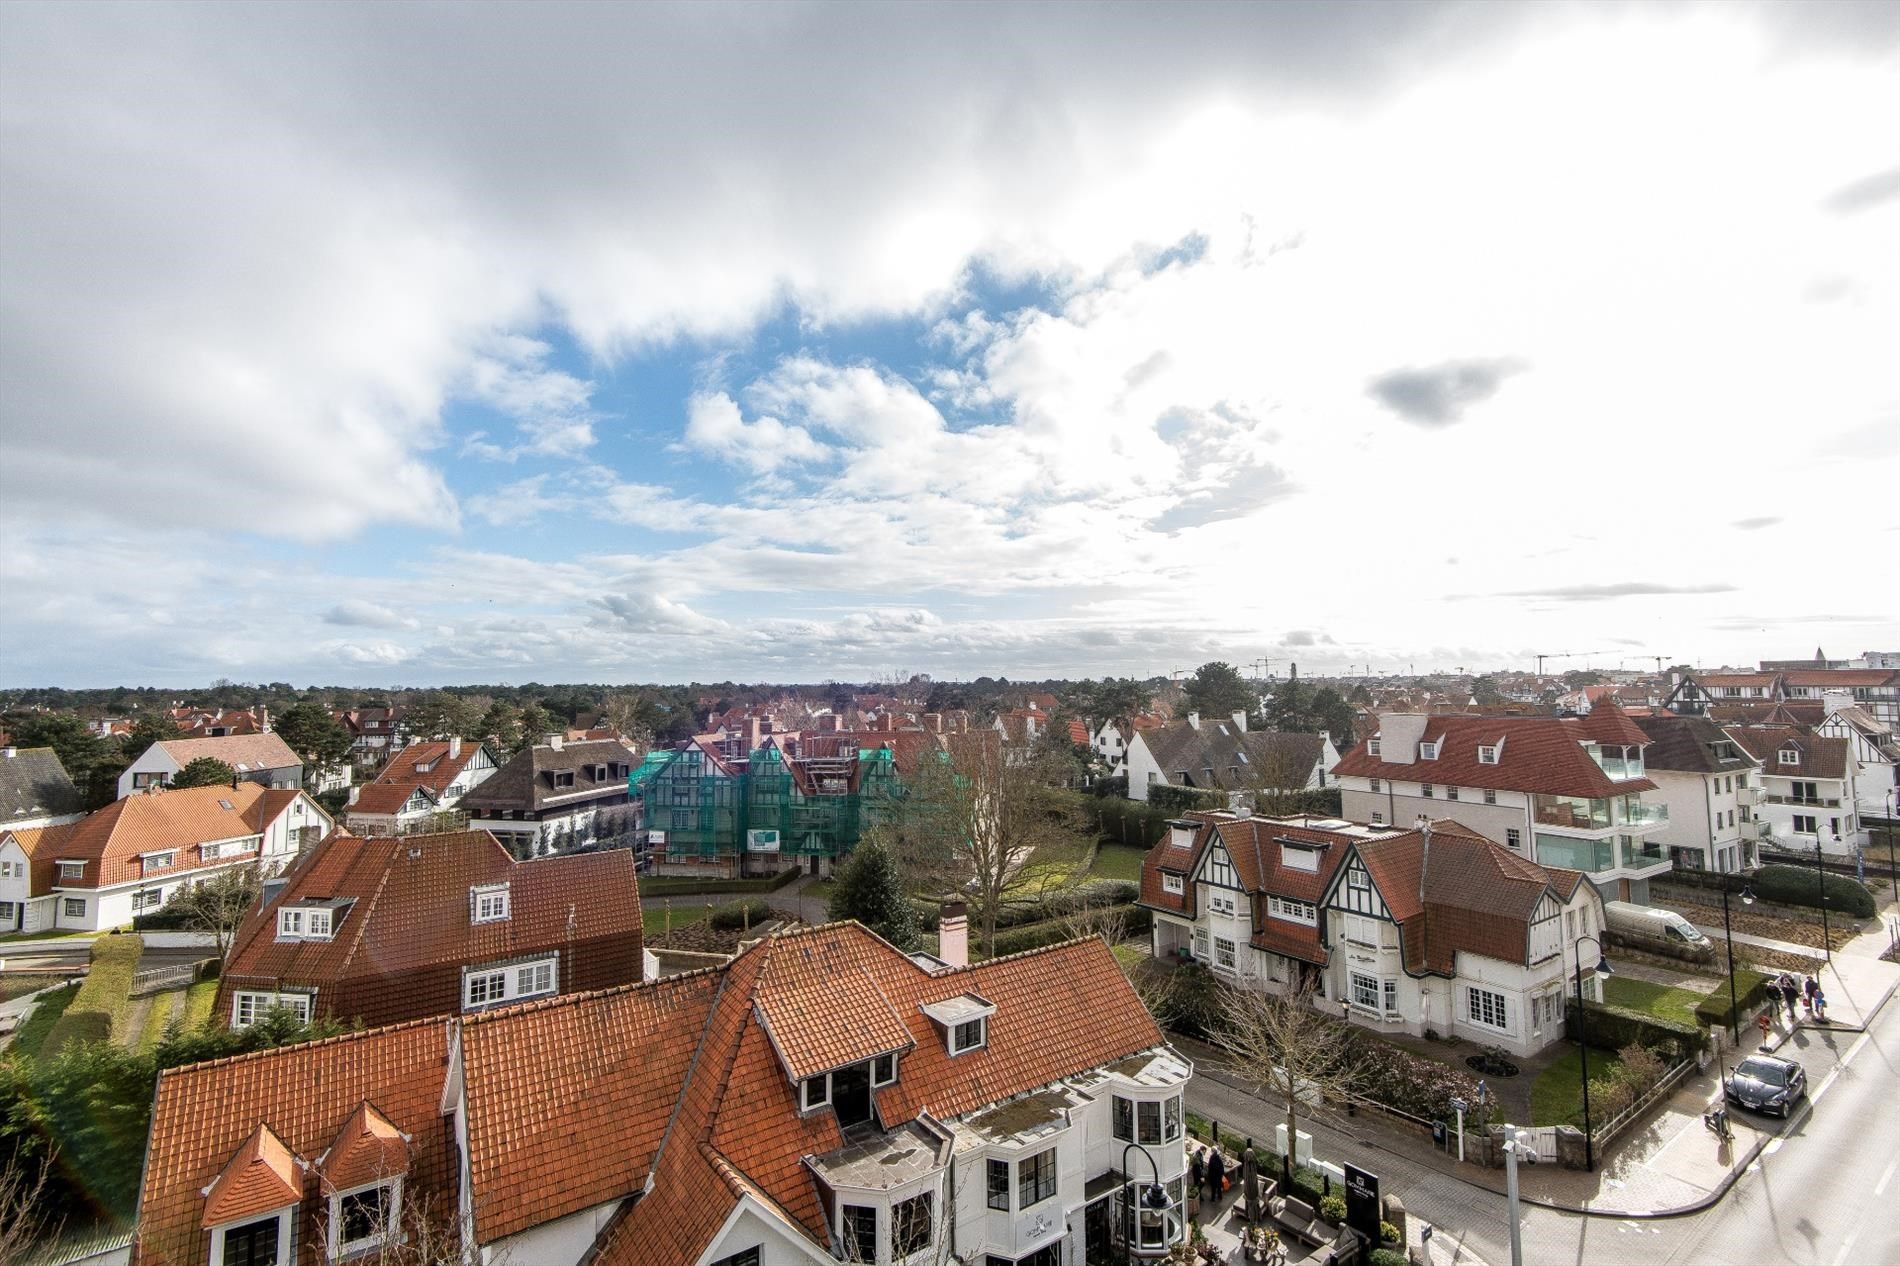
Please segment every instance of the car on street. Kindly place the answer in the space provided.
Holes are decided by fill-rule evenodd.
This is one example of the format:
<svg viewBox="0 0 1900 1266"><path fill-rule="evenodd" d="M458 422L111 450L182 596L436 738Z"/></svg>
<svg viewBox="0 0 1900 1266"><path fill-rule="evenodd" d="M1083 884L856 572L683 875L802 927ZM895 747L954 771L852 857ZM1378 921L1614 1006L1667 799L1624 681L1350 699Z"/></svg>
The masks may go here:
<svg viewBox="0 0 1900 1266"><path fill-rule="evenodd" d="M1779 1057L1757 1054L1742 1060L1729 1075L1725 1083L1725 1094L1728 1102L1759 1112L1788 1117L1793 1107L1807 1092L1805 1073L1799 1064Z"/></svg>

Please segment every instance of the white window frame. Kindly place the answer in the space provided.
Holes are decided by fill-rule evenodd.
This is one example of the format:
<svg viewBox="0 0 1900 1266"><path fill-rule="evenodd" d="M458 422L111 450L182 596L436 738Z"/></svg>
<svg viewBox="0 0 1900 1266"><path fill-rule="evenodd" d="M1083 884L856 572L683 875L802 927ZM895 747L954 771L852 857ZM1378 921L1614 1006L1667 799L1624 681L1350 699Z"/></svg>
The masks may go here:
<svg viewBox="0 0 1900 1266"><path fill-rule="evenodd" d="M134 890L132 901L132 908L135 913L162 907L166 898L166 890L160 886L155 888Z"/></svg>
<svg viewBox="0 0 1900 1266"><path fill-rule="evenodd" d="M84 898L72 897L62 898L61 917L72 919L82 919L87 917L87 903Z"/></svg>
<svg viewBox="0 0 1900 1266"><path fill-rule="evenodd" d="M1435 760L1439 758L1441 741L1421 741L1419 748L1420 759L1429 760Z"/></svg>
<svg viewBox="0 0 1900 1266"><path fill-rule="evenodd" d="M142 871L166 870L175 868L177 864L177 849L165 849L141 855Z"/></svg>
<svg viewBox="0 0 1900 1266"><path fill-rule="evenodd" d="M1497 793L1495 789L1491 788L1486 788L1483 792L1483 803L1494 806L1497 802Z"/></svg>
<svg viewBox="0 0 1900 1266"><path fill-rule="evenodd" d="M1181 876L1163 874L1162 879L1163 891L1170 894L1181 895L1184 891L1184 882Z"/></svg>
<svg viewBox="0 0 1900 1266"><path fill-rule="evenodd" d="M462 981L462 1010L478 1010L558 993L560 985L558 954L541 958L502 964L489 964L464 969ZM478 984L483 997L475 997ZM496 978L500 979L497 993Z"/></svg>
<svg viewBox="0 0 1900 1266"><path fill-rule="evenodd" d="M1214 965L1217 970L1234 971L1237 967L1237 942L1229 938L1214 937Z"/></svg>
<svg viewBox="0 0 1900 1266"><path fill-rule="evenodd" d="M0 878L12 878L16 877L16 865L18 864L11 860L0 860Z"/></svg>
<svg viewBox="0 0 1900 1266"><path fill-rule="evenodd" d="M1384 825L1384 815L1382 811L1374 810L1370 814L1370 824L1375 825Z"/></svg>
<svg viewBox="0 0 1900 1266"><path fill-rule="evenodd" d="M314 993L300 991L283 992L240 990L233 993L231 1024L232 1029L249 1028L274 1006L282 1006L296 1015L300 1023L308 1023L311 1017L314 999Z"/></svg>
<svg viewBox="0 0 1900 1266"><path fill-rule="evenodd" d="M1798 750L1786 749L1779 749L1778 754L1778 764L1786 766L1799 766L1801 757Z"/></svg>
<svg viewBox="0 0 1900 1266"><path fill-rule="evenodd" d="M1313 903L1273 895L1269 901L1269 912L1271 917L1286 921L1310 925L1317 925L1317 910Z"/></svg>
<svg viewBox="0 0 1900 1266"><path fill-rule="evenodd" d="M70 861L62 860L57 863L60 880L72 880L83 879L86 864L83 860L79 861Z"/></svg>
<svg viewBox="0 0 1900 1266"><path fill-rule="evenodd" d="M477 924L506 921L511 917L510 886L506 883L494 885L473 886L470 890L470 923Z"/></svg>
<svg viewBox="0 0 1900 1266"><path fill-rule="evenodd" d="M799 1085L800 1103L801 1111L810 1111L830 1105L831 1096L830 1073L823 1073L802 1080Z"/></svg>
<svg viewBox="0 0 1900 1266"><path fill-rule="evenodd" d="M1510 1033L1508 999L1504 993L1475 986L1467 986L1466 1020L1470 1023L1486 1029L1502 1033ZM1493 1011L1498 1017L1494 1020L1488 1017Z"/></svg>
<svg viewBox="0 0 1900 1266"><path fill-rule="evenodd" d="M288 1205L274 1212L266 1211L256 1216L249 1216L219 1224L210 1230L211 1244L209 1266L225 1266L225 1237L227 1232L274 1217L277 1221L278 1261L287 1265L296 1262L299 1256L291 1240L296 1205Z"/></svg>
<svg viewBox="0 0 1900 1266"><path fill-rule="evenodd" d="M881 1087L897 1083L897 1056L894 1052L874 1057L871 1063L871 1083L873 1087ZM879 1067L888 1061L890 1071L888 1077L880 1075Z"/></svg>
<svg viewBox="0 0 1900 1266"><path fill-rule="evenodd" d="M982 1049L987 1046L987 1016L978 1016L970 1020L960 1022L949 1027L947 1038L949 1054L953 1057L973 1051ZM966 1026L972 1024L977 1025L975 1041L963 1042L961 1035Z"/></svg>
<svg viewBox="0 0 1900 1266"><path fill-rule="evenodd" d="M1379 1014L1379 1004L1381 997L1381 979L1373 975L1357 971L1348 971L1348 995L1354 1008L1374 1014Z"/></svg>
<svg viewBox="0 0 1900 1266"><path fill-rule="evenodd" d="M1369 756L1379 756L1381 753L1381 742L1378 737L1374 737L1368 740L1367 747L1367 752Z"/></svg>
<svg viewBox="0 0 1900 1266"><path fill-rule="evenodd" d="M1195 958L1203 963L1211 961L1211 934L1208 928L1202 925L1196 925L1193 930L1193 953Z"/></svg>
<svg viewBox="0 0 1900 1266"><path fill-rule="evenodd" d="M334 926L334 913L331 909L301 906L289 906L278 910L277 939L324 941L332 939Z"/></svg>
<svg viewBox="0 0 1900 1266"><path fill-rule="evenodd" d="M1478 763L1485 765L1499 765L1499 753L1496 745L1480 745L1477 750Z"/></svg>
<svg viewBox="0 0 1900 1266"><path fill-rule="evenodd" d="M1369 779L1369 791L1374 794L1381 793L1381 779L1377 777L1373 777Z"/></svg>
<svg viewBox="0 0 1900 1266"><path fill-rule="evenodd" d="M336 1261L401 1240L400 1232L402 1175L390 1177L334 1193L329 1200L329 1216L327 1233L329 1260ZM389 1188L387 1220L380 1232L354 1241L342 1241L342 1202L346 1198L379 1188Z"/></svg>

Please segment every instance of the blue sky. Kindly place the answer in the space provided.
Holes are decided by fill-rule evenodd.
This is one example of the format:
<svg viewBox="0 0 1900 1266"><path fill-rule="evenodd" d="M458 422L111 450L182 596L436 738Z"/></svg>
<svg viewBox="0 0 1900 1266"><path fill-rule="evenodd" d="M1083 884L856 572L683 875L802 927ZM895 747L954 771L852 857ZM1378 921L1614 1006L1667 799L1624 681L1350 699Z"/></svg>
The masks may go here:
<svg viewBox="0 0 1900 1266"><path fill-rule="evenodd" d="M1495 5L1451 2L1393 6L1022 7L755 5L669 7L9 6L0 53L0 452L0 684L792 679L1169 673L1216 656L1326 669L1527 665L1535 651L1594 650L1599 667L1656 655L1702 663L1900 646L1900 509L1872 491L1900 480L1900 10L1875 5Z"/></svg>

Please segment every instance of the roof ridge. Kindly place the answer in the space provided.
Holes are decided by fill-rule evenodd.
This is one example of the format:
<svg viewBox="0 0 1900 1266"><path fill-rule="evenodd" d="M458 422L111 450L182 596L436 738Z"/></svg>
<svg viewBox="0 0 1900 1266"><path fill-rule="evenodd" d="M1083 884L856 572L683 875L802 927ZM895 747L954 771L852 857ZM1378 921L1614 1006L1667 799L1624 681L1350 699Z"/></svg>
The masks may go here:
<svg viewBox="0 0 1900 1266"><path fill-rule="evenodd" d="M292 1052L302 1052L325 1046L377 1037L434 1024L455 1025L459 1017L437 1015L370 1028L354 1029L333 1035L301 1042L238 1053L160 1070L160 1078L205 1070L246 1061L263 1059Z"/></svg>
<svg viewBox="0 0 1900 1266"><path fill-rule="evenodd" d="M363 902L361 916L355 920L355 926L349 947L339 965L340 970L349 968L360 948L380 899L386 889L393 867L393 850L386 858L375 888Z"/></svg>

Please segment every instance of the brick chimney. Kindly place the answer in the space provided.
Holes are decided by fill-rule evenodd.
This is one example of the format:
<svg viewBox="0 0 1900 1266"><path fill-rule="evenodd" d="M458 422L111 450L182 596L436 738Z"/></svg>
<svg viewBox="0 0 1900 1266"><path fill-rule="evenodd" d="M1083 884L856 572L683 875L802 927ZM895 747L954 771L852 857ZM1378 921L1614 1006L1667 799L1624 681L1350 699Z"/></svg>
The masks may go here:
<svg viewBox="0 0 1900 1266"><path fill-rule="evenodd" d="M939 947L937 957L951 967L960 968L969 966L967 904L959 899L946 897L941 904L939 931Z"/></svg>
<svg viewBox="0 0 1900 1266"><path fill-rule="evenodd" d="M943 730L943 714L933 712L922 714L922 723L925 730L932 733L941 734Z"/></svg>
<svg viewBox="0 0 1900 1266"><path fill-rule="evenodd" d="M894 732L896 728L896 716L892 713L886 712L878 719L878 730L885 733Z"/></svg>
<svg viewBox="0 0 1900 1266"><path fill-rule="evenodd" d="M745 723L744 731L745 739L745 754L749 754L761 747L763 727L761 718L757 716L747 716Z"/></svg>
<svg viewBox="0 0 1900 1266"><path fill-rule="evenodd" d="M817 728L820 733L834 733L838 731L840 719L837 713L824 713L817 717Z"/></svg>

